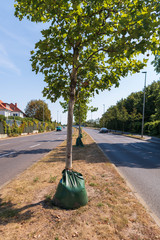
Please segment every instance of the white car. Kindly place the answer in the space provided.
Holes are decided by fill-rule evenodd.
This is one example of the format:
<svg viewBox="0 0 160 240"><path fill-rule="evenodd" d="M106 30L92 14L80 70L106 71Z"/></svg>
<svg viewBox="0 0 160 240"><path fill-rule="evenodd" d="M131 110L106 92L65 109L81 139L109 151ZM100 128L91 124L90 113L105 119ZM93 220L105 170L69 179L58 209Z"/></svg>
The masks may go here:
<svg viewBox="0 0 160 240"><path fill-rule="evenodd" d="M99 133L108 133L109 132L108 129L103 127L103 128L100 129Z"/></svg>

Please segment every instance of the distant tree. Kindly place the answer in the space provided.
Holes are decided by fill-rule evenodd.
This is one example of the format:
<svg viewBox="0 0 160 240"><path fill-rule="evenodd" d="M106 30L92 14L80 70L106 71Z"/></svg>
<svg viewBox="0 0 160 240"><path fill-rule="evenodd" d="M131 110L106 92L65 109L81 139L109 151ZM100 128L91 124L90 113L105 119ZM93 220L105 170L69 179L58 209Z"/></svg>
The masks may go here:
<svg viewBox="0 0 160 240"><path fill-rule="evenodd" d="M38 119L39 121L43 121L43 120L48 122L49 121L50 123L51 119L51 113L49 109L48 110L48 105L42 100L31 100L27 105L25 109L25 113L27 116L28 117Z"/></svg>
<svg viewBox="0 0 160 240"><path fill-rule="evenodd" d="M118 109L117 117L117 121L118 119L121 124L122 122L121 126L122 124L122 129L121 129L123 133L125 128L125 123L128 121L129 117L129 115L125 107L124 106L124 101L123 99L121 100L117 103L117 109L118 107L117 111Z"/></svg>
<svg viewBox="0 0 160 240"><path fill-rule="evenodd" d="M85 122L87 117L87 113L89 109L88 103L89 105L89 99L85 98L86 97L82 98L78 97L80 98L76 98L76 102L75 100L73 115L74 115L74 120L77 125L79 125L79 137L81 134L81 124ZM64 102L60 102L60 103L64 110L64 112L67 112L68 110L68 101ZM81 94L82 96L82 91Z"/></svg>
<svg viewBox="0 0 160 240"><path fill-rule="evenodd" d="M154 65L154 70L158 73L160 73L160 55L155 55L155 59L152 61L153 67Z"/></svg>
<svg viewBox="0 0 160 240"><path fill-rule="evenodd" d="M111 106L105 113L100 120L101 127L104 122L105 126L111 129L120 130L125 131L140 132L141 128L142 120L143 96L143 91L139 91L139 92L132 93L125 99L120 99L115 106ZM160 81L154 81L152 84L147 86L146 89L145 110L145 123L149 123L149 124L154 121L159 121L160 119Z"/></svg>
<svg viewBox="0 0 160 240"><path fill-rule="evenodd" d="M135 126L137 121L141 121L142 119L142 114L136 112L138 111L134 108L132 112L129 116L130 122L130 130L131 132L135 132L136 131Z"/></svg>
<svg viewBox="0 0 160 240"><path fill-rule="evenodd" d="M98 109L98 107L95 107L91 106L91 108L90 106L88 110L91 111L91 121L92 119L92 113L97 111Z"/></svg>

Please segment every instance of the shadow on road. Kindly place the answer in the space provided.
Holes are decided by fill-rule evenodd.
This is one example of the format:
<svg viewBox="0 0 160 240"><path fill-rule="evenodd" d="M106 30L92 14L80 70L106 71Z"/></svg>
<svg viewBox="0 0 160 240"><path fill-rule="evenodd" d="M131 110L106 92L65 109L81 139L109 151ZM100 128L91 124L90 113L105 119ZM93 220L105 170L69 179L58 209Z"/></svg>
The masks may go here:
<svg viewBox="0 0 160 240"><path fill-rule="evenodd" d="M99 143L100 147L113 163L118 167L122 167L139 168L151 169L160 168L160 153L159 146L156 144L145 142L137 142L135 143Z"/></svg>
<svg viewBox="0 0 160 240"><path fill-rule="evenodd" d="M61 142L65 140L39 140L41 141L36 141L39 142Z"/></svg>
<svg viewBox="0 0 160 240"><path fill-rule="evenodd" d="M14 158L18 156L24 154L24 155L28 154L26 155L33 154L45 154L51 151L53 149L39 149L23 150L17 152L13 150L15 149L10 149L12 150L3 151L1 152L0 159L3 157L4 158Z"/></svg>

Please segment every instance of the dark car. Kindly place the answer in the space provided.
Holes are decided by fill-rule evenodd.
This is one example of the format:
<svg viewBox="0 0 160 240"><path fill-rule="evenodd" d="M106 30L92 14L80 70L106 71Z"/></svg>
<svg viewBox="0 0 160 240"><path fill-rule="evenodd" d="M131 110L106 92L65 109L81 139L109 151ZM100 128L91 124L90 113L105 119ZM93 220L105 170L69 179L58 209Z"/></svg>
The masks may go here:
<svg viewBox="0 0 160 240"><path fill-rule="evenodd" d="M59 126L57 126L56 129L56 131L62 131L62 128Z"/></svg>
<svg viewBox="0 0 160 240"><path fill-rule="evenodd" d="M102 133L108 133L108 129L106 128L101 128L99 132Z"/></svg>

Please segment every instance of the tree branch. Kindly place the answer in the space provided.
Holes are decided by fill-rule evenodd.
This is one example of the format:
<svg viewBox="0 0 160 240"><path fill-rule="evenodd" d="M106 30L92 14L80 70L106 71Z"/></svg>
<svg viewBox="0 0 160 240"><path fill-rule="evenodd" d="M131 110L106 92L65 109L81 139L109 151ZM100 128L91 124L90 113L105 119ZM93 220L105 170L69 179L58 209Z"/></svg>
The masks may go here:
<svg viewBox="0 0 160 240"><path fill-rule="evenodd" d="M101 51L108 52L106 53L113 52L119 52L117 51L112 50L101 48L91 54L86 60L84 64L80 64L77 68L78 69L88 62L89 60L93 58L95 54Z"/></svg>

